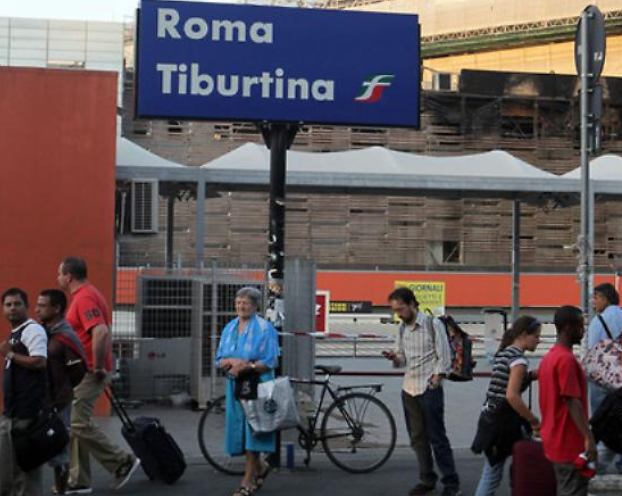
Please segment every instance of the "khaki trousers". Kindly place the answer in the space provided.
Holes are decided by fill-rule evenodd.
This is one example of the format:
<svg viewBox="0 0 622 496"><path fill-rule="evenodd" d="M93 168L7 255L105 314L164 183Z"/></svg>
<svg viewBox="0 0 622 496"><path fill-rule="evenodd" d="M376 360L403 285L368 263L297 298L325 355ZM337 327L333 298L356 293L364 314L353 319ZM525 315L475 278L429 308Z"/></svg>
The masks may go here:
<svg viewBox="0 0 622 496"><path fill-rule="evenodd" d="M28 472L23 472L17 464L15 459L11 436L11 428L13 424L19 427L23 424L27 425L31 420L13 420L4 416L0 416L0 496L43 496L42 466Z"/></svg>
<svg viewBox="0 0 622 496"><path fill-rule="evenodd" d="M108 472L114 474L121 465L128 461L129 454L111 442L92 420L93 410L96 402L103 392L107 381L97 381L94 375L89 372L75 389L71 412L70 461L70 469L69 484L73 486L83 486L90 487L91 483L90 458L91 454Z"/></svg>

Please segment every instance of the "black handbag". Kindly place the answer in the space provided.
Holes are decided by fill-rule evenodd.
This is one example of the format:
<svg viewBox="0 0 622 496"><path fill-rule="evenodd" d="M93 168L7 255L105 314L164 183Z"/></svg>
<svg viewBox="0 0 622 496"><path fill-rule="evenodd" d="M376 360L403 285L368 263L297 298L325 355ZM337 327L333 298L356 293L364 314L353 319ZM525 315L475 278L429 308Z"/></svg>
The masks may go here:
<svg viewBox="0 0 622 496"><path fill-rule="evenodd" d="M69 432L54 408L43 408L37 417L24 426L16 427L14 422L11 429L12 442L17 464L25 472L35 469L61 453L69 442ZM52 398L54 389L53 384L49 377L49 368L47 368L47 377Z"/></svg>
<svg viewBox="0 0 622 496"><path fill-rule="evenodd" d="M63 422L58 416L55 410L43 410L38 417L25 427L14 427L10 430L17 463L23 471L28 472L40 466L62 452L69 441L69 435Z"/></svg>
<svg viewBox="0 0 622 496"><path fill-rule="evenodd" d="M258 395L259 374L252 370L243 372L235 379L234 397L238 400L250 400L257 399Z"/></svg>
<svg viewBox="0 0 622 496"><path fill-rule="evenodd" d="M592 430L597 441L601 441L611 450L617 453L622 453L622 387L608 394L602 402L590 420L592 426Z"/></svg>

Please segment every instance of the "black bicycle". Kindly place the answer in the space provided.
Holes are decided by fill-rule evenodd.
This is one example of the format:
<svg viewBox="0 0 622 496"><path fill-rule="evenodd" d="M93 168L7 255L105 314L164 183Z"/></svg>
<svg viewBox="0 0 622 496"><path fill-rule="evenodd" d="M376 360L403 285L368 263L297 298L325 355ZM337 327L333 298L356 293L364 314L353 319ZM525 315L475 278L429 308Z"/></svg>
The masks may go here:
<svg viewBox="0 0 622 496"><path fill-rule="evenodd" d="M326 375L322 380L290 379L293 385L304 385L321 386L320 397L311 414L302 419L303 425L298 426L298 444L306 453L305 464L309 465L312 452L320 442L327 456L336 466L350 473L368 473L381 467L390 457L395 447L396 439L396 427L394 418L386 405L375 395L382 390L382 384L369 384L338 386L331 384L330 376L341 371L341 366L323 366L319 365L314 368ZM245 457L230 457L224 450L225 416L225 401L224 396L210 402L201 417L198 429L198 436L200 448L205 458L216 469L229 475L242 475L244 471ZM328 406L323 408L326 399Z"/></svg>

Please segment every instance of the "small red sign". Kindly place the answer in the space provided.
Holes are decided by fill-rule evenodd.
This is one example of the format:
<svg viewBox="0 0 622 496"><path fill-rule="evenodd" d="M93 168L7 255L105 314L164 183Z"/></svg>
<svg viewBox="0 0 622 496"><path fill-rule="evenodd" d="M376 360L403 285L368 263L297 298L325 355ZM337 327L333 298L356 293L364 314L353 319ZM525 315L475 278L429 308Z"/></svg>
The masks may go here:
<svg viewBox="0 0 622 496"><path fill-rule="evenodd" d="M315 332L329 332L328 325L328 320L330 301L330 292L326 291L316 291L316 319Z"/></svg>

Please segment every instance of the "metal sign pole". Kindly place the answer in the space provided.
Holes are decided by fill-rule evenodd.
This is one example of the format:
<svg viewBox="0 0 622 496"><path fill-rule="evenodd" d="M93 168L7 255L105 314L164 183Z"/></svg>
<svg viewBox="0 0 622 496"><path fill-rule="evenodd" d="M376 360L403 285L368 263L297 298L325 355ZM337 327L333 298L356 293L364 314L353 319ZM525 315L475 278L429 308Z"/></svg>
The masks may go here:
<svg viewBox="0 0 622 496"><path fill-rule="evenodd" d="M270 188L269 211L269 238L268 242L269 258L267 279L268 285L268 305L266 311L266 316L279 331L283 329L284 317L284 248L285 226L286 166L286 154L298 130L298 126L293 124L280 124L267 123L261 125L262 134L267 145L270 150Z"/></svg>
<svg viewBox="0 0 622 496"><path fill-rule="evenodd" d="M580 154L581 176L581 236L579 245L581 254L580 267L581 297L581 308L586 315L589 311L590 285L592 267L589 262L589 254L592 248L591 242L590 201L589 158L588 141L589 137L588 120L588 87L589 83L588 68L588 28L589 16L587 11L583 11L581 15L580 30L580 58L581 62L580 79L581 83L580 102L580 138L581 150Z"/></svg>
<svg viewBox="0 0 622 496"><path fill-rule="evenodd" d="M580 77L580 106L581 176L581 232L576 243L579 249L578 272L581 290L581 306L584 313L591 318L590 296L593 288L594 238L594 199L590 184L590 169L589 158L600 150L600 120L602 116L602 106L603 90L598 81L604 67L606 47L606 37L604 17L597 6L591 5L582 10L575 40L575 61L577 72Z"/></svg>
<svg viewBox="0 0 622 496"><path fill-rule="evenodd" d="M269 210L269 238L268 243L269 257L267 277L268 289L268 301L266 311L266 318L270 320L279 333L283 332L285 315L284 308L284 258L285 224L286 172L286 154L298 130L298 124L266 123L260 126L266 144L270 150L270 187ZM270 464L274 466L280 466L280 436L277 432L277 444L275 453L270 458ZM279 336L279 344L282 349L282 338ZM281 369L280 365L276 372L280 375Z"/></svg>

